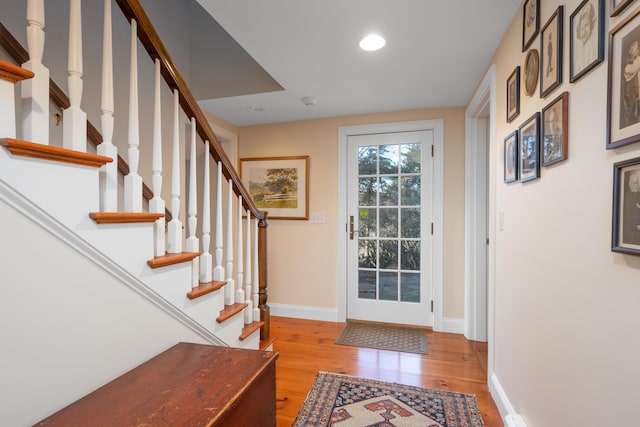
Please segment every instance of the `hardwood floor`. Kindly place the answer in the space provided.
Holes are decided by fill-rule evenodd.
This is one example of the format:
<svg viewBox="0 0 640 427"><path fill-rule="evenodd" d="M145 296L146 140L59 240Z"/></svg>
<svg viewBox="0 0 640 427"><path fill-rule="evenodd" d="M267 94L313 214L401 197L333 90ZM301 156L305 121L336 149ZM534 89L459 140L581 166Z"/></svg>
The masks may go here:
<svg viewBox="0 0 640 427"><path fill-rule="evenodd" d="M279 317L271 317L271 335L278 338L274 344L274 350L279 352L276 371L277 427L291 426L311 387L318 371L326 371L424 387L475 394L486 427L503 427L503 422L486 386L487 344L465 340L463 335L439 333L427 330L429 351L428 356L339 345L334 343L344 324Z"/></svg>

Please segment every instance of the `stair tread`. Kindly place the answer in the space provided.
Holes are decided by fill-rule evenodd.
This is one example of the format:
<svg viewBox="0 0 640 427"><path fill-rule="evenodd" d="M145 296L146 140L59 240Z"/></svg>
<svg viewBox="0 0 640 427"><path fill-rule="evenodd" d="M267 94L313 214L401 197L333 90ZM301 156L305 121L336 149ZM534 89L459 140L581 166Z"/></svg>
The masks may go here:
<svg viewBox="0 0 640 427"><path fill-rule="evenodd" d="M171 254L167 253L166 255L158 257L153 258L152 260L148 260L147 263L151 268L158 268L176 264L193 260L193 259L201 254L194 252L183 252L181 253Z"/></svg>
<svg viewBox="0 0 640 427"><path fill-rule="evenodd" d="M259 321L254 321L253 323L247 324L243 327L242 332L239 338L241 342L242 341L244 340L260 329L264 323L265 322Z"/></svg>
<svg viewBox="0 0 640 427"><path fill-rule="evenodd" d="M113 161L113 158L68 149L9 138L1 138L0 144L8 150L14 155L55 161L93 167L98 168Z"/></svg>
<svg viewBox="0 0 640 427"><path fill-rule="evenodd" d="M237 303L230 305L225 305L225 308L221 311L219 316L216 319L217 323L222 323L232 317L246 308L249 305L245 303Z"/></svg>
<svg viewBox="0 0 640 427"><path fill-rule="evenodd" d="M22 80L32 78L35 74L31 71L23 68L17 65L1 60L0 61L0 79L3 79L12 83L15 83Z"/></svg>
<svg viewBox="0 0 640 427"><path fill-rule="evenodd" d="M112 224L135 223L151 223L164 216L162 213L142 213L120 212L93 212L88 215L97 223L100 224Z"/></svg>
<svg viewBox="0 0 640 427"><path fill-rule="evenodd" d="M187 297L192 300L222 288L227 282L225 281L212 281L210 282L200 282L198 287L192 289L191 291L187 293Z"/></svg>
<svg viewBox="0 0 640 427"><path fill-rule="evenodd" d="M261 350L265 350L269 347L273 345L277 339L277 337L273 336L272 336L268 338L260 341L259 348Z"/></svg>

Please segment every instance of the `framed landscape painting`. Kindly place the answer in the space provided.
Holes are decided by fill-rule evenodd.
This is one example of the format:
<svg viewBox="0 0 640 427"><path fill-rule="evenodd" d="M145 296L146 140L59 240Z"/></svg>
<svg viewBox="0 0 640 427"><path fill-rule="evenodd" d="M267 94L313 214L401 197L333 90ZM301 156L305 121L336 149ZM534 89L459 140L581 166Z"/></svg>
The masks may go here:
<svg viewBox="0 0 640 427"><path fill-rule="evenodd" d="M308 212L309 200L309 156L295 156L291 157L274 157L246 158L240 159L240 169L241 179L257 208L267 212L270 219L306 220L310 217Z"/></svg>

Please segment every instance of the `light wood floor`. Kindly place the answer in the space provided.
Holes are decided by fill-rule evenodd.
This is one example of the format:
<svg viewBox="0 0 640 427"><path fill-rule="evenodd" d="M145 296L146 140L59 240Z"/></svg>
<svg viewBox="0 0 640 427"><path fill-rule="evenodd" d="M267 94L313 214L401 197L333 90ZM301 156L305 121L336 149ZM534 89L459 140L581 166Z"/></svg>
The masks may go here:
<svg viewBox="0 0 640 427"><path fill-rule="evenodd" d="M475 394L482 417L487 427L504 427L499 414L486 386L487 344L465 340L463 335L439 333L427 331L429 351L428 356L339 345L334 343L344 324L331 322L305 320L280 317L271 317L271 334L275 337L274 350L280 353L276 369L277 427L291 426L311 387L319 370L417 386Z"/></svg>

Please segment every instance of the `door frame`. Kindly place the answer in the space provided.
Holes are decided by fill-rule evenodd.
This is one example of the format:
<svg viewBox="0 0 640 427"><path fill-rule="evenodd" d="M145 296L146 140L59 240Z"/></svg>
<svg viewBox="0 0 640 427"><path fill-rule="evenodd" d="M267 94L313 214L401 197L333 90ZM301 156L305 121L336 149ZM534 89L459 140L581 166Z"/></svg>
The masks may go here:
<svg viewBox="0 0 640 427"><path fill-rule="evenodd" d="M433 180L433 218L434 226L433 247L432 296L434 303L433 331L443 331L443 259L444 241L443 237L444 201L443 197L444 189L444 123L443 119L372 124L365 125L345 126L338 128L338 209L337 240L338 244L337 259L337 317L340 322L346 321L347 315L347 230L348 220L347 197L347 145L349 136L429 130L433 131L434 137Z"/></svg>
<svg viewBox="0 0 640 427"><path fill-rule="evenodd" d="M472 98L466 111L465 166L465 335L469 340L488 341L488 382L493 372L494 360L494 315L495 271L496 209L495 194L497 157L500 151L496 147L495 123L496 119L496 94L495 65L492 65L484 76ZM485 239L489 239L488 248ZM486 191L488 181L488 195Z"/></svg>

